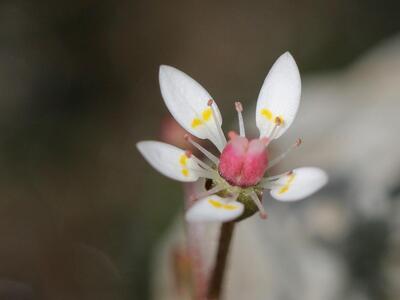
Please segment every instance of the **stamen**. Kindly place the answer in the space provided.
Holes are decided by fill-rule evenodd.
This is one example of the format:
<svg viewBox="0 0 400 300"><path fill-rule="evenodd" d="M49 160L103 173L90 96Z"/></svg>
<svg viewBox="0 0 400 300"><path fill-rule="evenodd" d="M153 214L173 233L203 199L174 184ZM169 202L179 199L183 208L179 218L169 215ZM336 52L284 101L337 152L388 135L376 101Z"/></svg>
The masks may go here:
<svg viewBox="0 0 400 300"><path fill-rule="evenodd" d="M192 156L192 151L188 150L185 151L185 155L187 158L191 158Z"/></svg>
<svg viewBox="0 0 400 300"><path fill-rule="evenodd" d="M215 186L209 190L207 190L203 192L196 194L198 195L193 195L191 196L191 200L193 201L209 196L213 194L215 194L223 190L224 188L224 187L220 185L217 185Z"/></svg>
<svg viewBox="0 0 400 300"><path fill-rule="evenodd" d="M277 157L272 160L269 164L267 170L273 167L285 158L293 149L298 147L301 145L302 141L300 138L298 138L295 143L291 145L288 149Z"/></svg>
<svg viewBox="0 0 400 300"><path fill-rule="evenodd" d="M275 118L275 122L279 127L281 125L283 121L282 122L282 118L278 116L278 117Z"/></svg>
<svg viewBox="0 0 400 300"><path fill-rule="evenodd" d="M186 167L186 169L197 175L199 177L215 180L217 178L216 173L217 172L212 172L201 168L199 167L195 168L191 167Z"/></svg>
<svg viewBox="0 0 400 300"><path fill-rule="evenodd" d="M238 111L239 128L240 132L240 136L245 137L245 130L243 118L242 111L243 111L243 107L241 103L242 102L235 102L235 106L237 113Z"/></svg>
<svg viewBox="0 0 400 300"><path fill-rule="evenodd" d="M256 205L259 210L260 216L262 219L266 219L267 217L267 213L266 213L262 204L259 198L255 192L254 191L250 193L250 196Z"/></svg>
<svg viewBox="0 0 400 300"><path fill-rule="evenodd" d="M213 104L214 100L210 99L207 104L211 109L214 121L218 134L220 141L223 147L224 148L227 143L226 137L225 136L222 130L221 125L223 125L219 123L217 117L217 115L214 108L212 104ZM223 151L221 150L220 150L221 152Z"/></svg>
<svg viewBox="0 0 400 300"><path fill-rule="evenodd" d="M210 171L214 173L216 173L217 172L205 163L196 157L197 156L192 155L192 151L188 150L186 150L185 153L185 155L189 158L193 159L197 164L201 166L200 170L206 169L204 170Z"/></svg>
<svg viewBox="0 0 400 300"><path fill-rule="evenodd" d="M186 156L186 158L192 159L198 163L206 165L209 169L204 169L198 165L194 164L195 165L189 166L187 165L185 160L183 161L180 160L180 163L183 164L182 172L184 176L188 175L189 169L193 174L194 172L197 176L211 179L215 180L218 176L217 172L209 167L194 156L193 156L191 151L190 150L186 150L184 156Z"/></svg>
<svg viewBox="0 0 400 300"><path fill-rule="evenodd" d="M184 138L201 152L213 162L217 165L219 164L219 159L214 155L207 150L199 144L191 139L191 138L187 133L186 135L185 133Z"/></svg>
<svg viewBox="0 0 400 300"><path fill-rule="evenodd" d="M206 170L212 172L217 173L217 171L213 169L208 165L204 162L199 159L195 156L194 155L190 157L199 165Z"/></svg>
<svg viewBox="0 0 400 300"><path fill-rule="evenodd" d="M277 183L274 181L269 182L267 181L262 181L257 185L260 187L264 189L266 189L270 190L274 188L276 188L282 186L282 185Z"/></svg>
<svg viewBox="0 0 400 300"><path fill-rule="evenodd" d="M289 170L291 171L288 171L284 173L277 175L272 176L265 178L264 179L268 181L275 181L281 178L282 177L287 176L291 176L289 175L293 174L293 170Z"/></svg>
<svg viewBox="0 0 400 300"><path fill-rule="evenodd" d="M236 138L237 134L237 133L233 131L229 131L228 134L229 139L231 140L235 138Z"/></svg>
<svg viewBox="0 0 400 300"><path fill-rule="evenodd" d="M293 172L292 170L281 174L268 177L262 179L258 184L258 186L263 187L261 188L269 189L273 188L281 186L279 185L281 184L277 184L276 181L283 177L288 176L289 176L294 173Z"/></svg>
<svg viewBox="0 0 400 300"><path fill-rule="evenodd" d="M224 199L230 202L232 201L236 201L239 196L240 192L238 191L230 191Z"/></svg>
<svg viewBox="0 0 400 300"><path fill-rule="evenodd" d="M282 119L280 117L276 117L274 120L274 126L271 132L268 136L269 141L272 141L275 137L277 133L278 129L282 124Z"/></svg>
<svg viewBox="0 0 400 300"><path fill-rule="evenodd" d="M236 201L239 196L240 193L238 192L233 192L229 195L231 196L227 199L231 201Z"/></svg>

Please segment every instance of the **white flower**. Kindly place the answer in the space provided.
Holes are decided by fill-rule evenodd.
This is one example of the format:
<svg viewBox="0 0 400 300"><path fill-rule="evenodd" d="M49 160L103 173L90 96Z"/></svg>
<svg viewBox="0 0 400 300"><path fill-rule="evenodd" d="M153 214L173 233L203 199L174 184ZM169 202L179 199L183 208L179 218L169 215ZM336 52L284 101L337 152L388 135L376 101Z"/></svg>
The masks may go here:
<svg viewBox="0 0 400 300"><path fill-rule="evenodd" d="M308 167L295 169L280 175L264 177L266 171L284 158L289 151L300 144L300 139L285 152L269 162L267 147L271 141L281 136L291 125L296 115L299 105L301 93L301 83L299 71L292 56L287 52L278 58L265 79L257 101L256 122L261 137L249 141L246 137L242 114L242 105L238 102L234 103L238 113L240 133L230 132L228 143L221 127L222 118L217 105L210 95L200 84L184 73L170 66L160 66L159 78L162 96L169 110L179 124L193 135L201 139L209 139L220 152L219 158L188 137L185 138L209 159L208 163L202 161L189 152L164 143L153 141L142 141L137 144L138 149L147 161L158 171L168 177L183 182L193 182L201 178L211 179L212 188L194 197L198 200L187 210L186 217L187 221L217 221L224 222L239 218L244 214L252 214L251 206L256 207L260 212L261 217L265 218L266 214L260 200L264 190L269 190L272 197L279 201L295 201L305 198L320 189L327 181L327 174L319 168ZM251 199L254 204L250 205L246 199Z"/></svg>

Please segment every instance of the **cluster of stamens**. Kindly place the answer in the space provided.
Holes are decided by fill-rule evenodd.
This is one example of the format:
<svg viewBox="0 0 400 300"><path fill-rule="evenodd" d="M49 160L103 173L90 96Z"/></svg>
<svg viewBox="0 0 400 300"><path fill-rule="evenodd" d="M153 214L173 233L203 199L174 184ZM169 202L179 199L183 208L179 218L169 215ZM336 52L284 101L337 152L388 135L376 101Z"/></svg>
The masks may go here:
<svg viewBox="0 0 400 300"><path fill-rule="evenodd" d="M184 153L189 158L193 158L202 170L195 170L201 176L212 181L211 188L192 197L192 201L220 193L229 199L236 200L241 195L250 197L258 208L261 218L265 219L267 216L260 199L263 190L280 186L275 182L281 177L290 174L287 172L280 175L269 177L264 177L265 173L286 157L289 152L301 144L301 139L299 139L285 151L269 162L267 147L271 141L275 138L284 121L281 117L277 116L273 121L274 126L267 136L263 136L258 139L248 140L245 135L245 129L242 112L243 108L241 102L235 102L235 107L238 114L239 128L239 134L233 131L228 133L229 141L227 142L220 126L217 126L220 140L224 146L220 158L217 157L191 138L187 133L184 138L194 147L210 160L210 165L196 158L189 150ZM212 116L216 125L217 120L215 111L212 105L214 101L210 99L207 104L211 109Z"/></svg>

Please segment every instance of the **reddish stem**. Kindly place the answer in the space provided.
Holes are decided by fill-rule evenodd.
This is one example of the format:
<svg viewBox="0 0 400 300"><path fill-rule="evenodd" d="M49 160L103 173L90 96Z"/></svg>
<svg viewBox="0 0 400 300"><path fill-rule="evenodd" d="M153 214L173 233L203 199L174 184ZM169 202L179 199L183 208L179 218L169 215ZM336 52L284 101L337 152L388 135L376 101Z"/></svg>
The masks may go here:
<svg viewBox="0 0 400 300"><path fill-rule="evenodd" d="M226 272L226 265L231 243L233 233L235 224L234 222L225 222L221 226L219 241L217 253L214 268L210 279L207 297L208 297L208 300L219 300L221 296L222 292L222 288L224 280L224 276Z"/></svg>

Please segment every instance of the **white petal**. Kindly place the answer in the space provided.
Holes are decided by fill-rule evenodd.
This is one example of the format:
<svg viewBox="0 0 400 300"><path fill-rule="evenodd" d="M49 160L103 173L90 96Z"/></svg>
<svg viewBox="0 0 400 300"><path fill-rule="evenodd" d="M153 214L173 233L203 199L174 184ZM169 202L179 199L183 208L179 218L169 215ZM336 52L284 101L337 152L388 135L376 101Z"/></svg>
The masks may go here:
<svg viewBox="0 0 400 300"><path fill-rule="evenodd" d="M225 145L220 136L222 120L218 107L213 100L212 107L216 115L216 120L214 119L211 108L208 105L208 101L213 98L209 94L200 84L183 72L171 66L160 65L159 75L160 87L163 98L169 110L178 123L194 136L203 139L210 139L221 151Z"/></svg>
<svg viewBox="0 0 400 300"><path fill-rule="evenodd" d="M189 158L185 155L185 151L174 146L165 143L154 141L143 141L138 143L137 144L137 148L151 166L164 175L168 177L179 181L188 182L196 181L199 177L195 170L199 168L193 158Z"/></svg>
<svg viewBox="0 0 400 300"><path fill-rule="evenodd" d="M325 185L328 181L328 177L326 173L322 170L318 168L312 167L304 167L302 168L294 169L292 173L282 177L278 180L273 182L281 186L271 189L271 196L277 200L282 201L297 201L309 196L314 193Z"/></svg>
<svg viewBox="0 0 400 300"><path fill-rule="evenodd" d="M190 207L186 214L186 220L190 222L210 222L214 221L219 222L224 222L232 220L236 218L242 214L244 208L243 204L232 199L222 198L216 195L212 195L199 200L191 207Z"/></svg>
<svg viewBox="0 0 400 300"><path fill-rule="evenodd" d="M299 71L295 61L289 52L286 52L277 59L268 74L264 82L257 100L256 117L257 126L260 132L260 136L268 136L271 132L275 124L275 118L279 117L283 122L276 133L273 138L277 138L283 134L289 127L292 123L296 115L300 101L301 91L301 81Z"/></svg>

